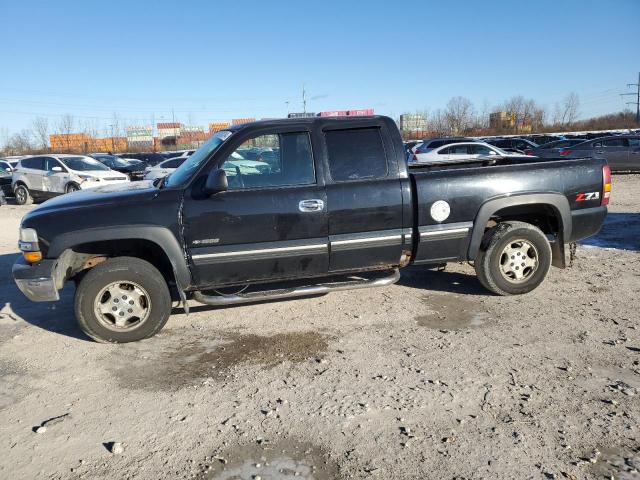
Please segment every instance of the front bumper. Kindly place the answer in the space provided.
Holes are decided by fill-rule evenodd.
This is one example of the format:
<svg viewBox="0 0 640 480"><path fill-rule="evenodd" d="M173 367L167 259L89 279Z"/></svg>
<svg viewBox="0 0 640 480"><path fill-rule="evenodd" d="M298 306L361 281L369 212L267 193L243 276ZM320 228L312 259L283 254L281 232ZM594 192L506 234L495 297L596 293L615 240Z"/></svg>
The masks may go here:
<svg viewBox="0 0 640 480"><path fill-rule="evenodd" d="M59 295L55 279L55 269L57 264L57 260L43 260L34 265L27 264L21 256L14 264L12 270L12 274L15 282L19 289L29 300L37 302L48 301L55 301L59 300Z"/></svg>

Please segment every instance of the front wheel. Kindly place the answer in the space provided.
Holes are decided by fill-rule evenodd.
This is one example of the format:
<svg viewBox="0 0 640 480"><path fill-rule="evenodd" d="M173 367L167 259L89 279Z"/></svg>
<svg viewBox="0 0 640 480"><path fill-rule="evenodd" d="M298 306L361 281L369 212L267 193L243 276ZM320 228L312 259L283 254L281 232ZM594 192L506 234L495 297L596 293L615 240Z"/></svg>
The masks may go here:
<svg viewBox="0 0 640 480"><path fill-rule="evenodd" d="M23 184L16 186L14 192L15 200L18 205L28 205L33 203L33 199L27 187Z"/></svg>
<svg viewBox="0 0 640 480"><path fill-rule="evenodd" d="M65 193L71 193L80 190L80 188L77 184L73 183L69 183L66 188L65 191Z"/></svg>
<svg viewBox="0 0 640 480"><path fill-rule="evenodd" d="M533 290L543 282L551 266L552 254L551 246L543 232L533 225L523 222L509 221L500 224L488 231L483 241L483 245L475 260L475 269L479 280L483 286L495 293L501 295L512 295L528 293Z"/></svg>
<svg viewBox="0 0 640 480"><path fill-rule="evenodd" d="M151 264L138 258L130 257L117 257L101 263L86 273L79 283L75 297L75 311L78 324L88 336L99 342L123 343L136 341L151 337L160 331L167 321L171 311L171 298L168 286L162 274Z"/></svg>

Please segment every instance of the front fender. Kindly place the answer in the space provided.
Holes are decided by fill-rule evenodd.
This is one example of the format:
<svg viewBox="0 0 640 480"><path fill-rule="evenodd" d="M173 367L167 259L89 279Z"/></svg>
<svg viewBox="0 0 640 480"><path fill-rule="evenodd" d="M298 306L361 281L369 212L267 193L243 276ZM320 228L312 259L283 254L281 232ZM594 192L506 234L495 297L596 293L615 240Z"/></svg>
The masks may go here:
<svg viewBox="0 0 640 480"><path fill-rule="evenodd" d="M68 232L56 236L50 244L47 254L48 258L57 258L66 250L80 244L103 241L114 241L132 239L148 240L158 245L165 253L171 263L179 290L183 291L191 286L191 275L183 251L177 238L168 228L150 225L128 225L93 228Z"/></svg>

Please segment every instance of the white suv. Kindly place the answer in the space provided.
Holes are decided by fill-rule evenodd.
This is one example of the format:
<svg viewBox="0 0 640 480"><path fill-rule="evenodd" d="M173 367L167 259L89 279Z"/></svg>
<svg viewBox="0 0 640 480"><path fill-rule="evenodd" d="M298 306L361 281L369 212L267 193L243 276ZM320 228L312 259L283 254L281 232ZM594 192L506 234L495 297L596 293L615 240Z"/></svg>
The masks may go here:
<svg viewBox="0 0 640 480"><path fill-rule="evenodd" d="M43 199L62 194L103 185L118 183L125 183L129 181L127 176L110 169L100 162L89 157L81 155L63 154L54 154L52 155L32 156L21 160L16 166L12 174L12 186L15 196L16 202L21 205L30 203L35 199Z"/></svg>

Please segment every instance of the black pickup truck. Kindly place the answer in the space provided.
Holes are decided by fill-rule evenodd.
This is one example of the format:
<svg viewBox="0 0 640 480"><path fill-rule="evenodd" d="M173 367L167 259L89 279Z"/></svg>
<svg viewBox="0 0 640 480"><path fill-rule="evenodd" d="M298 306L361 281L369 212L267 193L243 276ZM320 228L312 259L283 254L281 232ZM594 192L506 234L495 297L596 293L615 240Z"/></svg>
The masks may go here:
<svg viewBox="0 0 640 480"><path fill-rule="evenodd" d="M171 313L172 301L181 301L187 311L189 298L210 305L226 305L392 284L399 279L399 268L411 264L434 265L455 261L473 261L480 282L492 292L503 295L528 293L543 281L551 265L565 267L564 245L597 233L606 215L611 185L609 166L597 158L550 161L529 157L481 158L467 163L407 169L400 131L389 117L377 116L347 119L333 118L307 118L265 121L236 126L217 133L173 173L160 181L94 188L51 199L28 213L21 222L19 246L24 255L13 266L13 276L20 290L32 301L55 301L66 280L76 281L75 313L82 330L97 341L126 342L151 337L163 327ZM257 148L264 153L262 161L247 159Z"/></svg>

